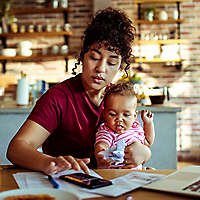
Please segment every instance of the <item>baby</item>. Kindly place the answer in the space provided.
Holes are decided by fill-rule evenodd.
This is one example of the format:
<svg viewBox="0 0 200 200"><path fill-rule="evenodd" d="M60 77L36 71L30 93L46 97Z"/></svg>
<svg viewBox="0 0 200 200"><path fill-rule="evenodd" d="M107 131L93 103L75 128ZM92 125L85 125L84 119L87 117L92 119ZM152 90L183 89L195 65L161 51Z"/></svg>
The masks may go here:
<svg viewBox="0 0 200 200"><path fill-rule="evenodd" d="M150 147L154 142L155 134L153 120L153 115L151 112L142 110L141 116L143 123L143 130L141 127L137 118L137 113L136 109L137 105L137 95L134 89L134 85L132 83L125 81L111 86L107 88L104 100L104 109L103 113L104 123L101 124L96 135L95 150L95 156L96 154L98 168L119 168L127 164L123 159L124 155L124 150L126 146L132 143L137 142L146 145ZM134 168L137 169L142 169L142 164Z"/></svg>

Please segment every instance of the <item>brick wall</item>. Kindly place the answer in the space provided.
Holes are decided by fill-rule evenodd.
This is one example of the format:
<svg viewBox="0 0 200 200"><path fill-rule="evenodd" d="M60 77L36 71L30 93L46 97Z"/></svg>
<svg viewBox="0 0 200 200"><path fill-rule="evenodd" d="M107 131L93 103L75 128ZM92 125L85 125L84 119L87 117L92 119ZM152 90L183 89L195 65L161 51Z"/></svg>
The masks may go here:
<svg viewBox="0 0 200 200"><path fill-rule="evenodd" d="M178 70L173 66L166 66L155 64L147 65L143 66L145 72L140 72L140 76L144 77L145 83L150 86L161 86L166 85L170 87L171 98L170 102L178 105L182 108L182 112L178 113L178 120L177 124L178 126L177 133L178 137L177 141L178 145L178 150L200 149L200 51L200 41L199 43L200 33L199 29L200 25L200 21L199 19L200 13L200 1L195 1L189 0L181 4L181 18L186 21L181 25L181 38L189 40L185 45L181 45L181 54L184 59L182 70ZM136 16L136 8L134 4L133 6L133 1L129 0L124 1L122 0L113 0L113 7L125 9L129 15L134 19ZM143 26L142 30L144 33L150 31L156 31L165 32L170 30L171 25L163 25L159 27L154 25L150 28L147 26ZM157 10L164 8L167 12L169 16L175 6L171 5L155 5Z"/></svg>
<svg viewBox="0 0 200 200"><path fill-rule="evenodd" d="M181 4L181 16L185 21L181 26L181 38L189 40L186 44L181 45L181 55L184 60L182 70L178 70L173 66L166 66L155 64L147 65L143 65L144 71L138 73L142 77L148 87L168 85L170 89L171 98L170 103L174 103L180 106L183 110L178 115L178 123L177 136L178 150L195 149L200 149L200 44L199 46L200 33L199 29L200 25L200 1L196 0L189 0ZM7 75L18 74L21 69L28 71L29 79L33 81L37 79L51 80L56 81L61 80L67 77L64 66L64 61L55 61L53 62L19 63L9 63L8 68ZM80 38L87 24L90 20L93 10L93 5L91 0L69 0L70 11L69 20L72 26L73 35L70 39L69 47L73 51L79 52L80 44ZM35 23L42 21L54 23L62 23L62 17L58 14L50 14L49 16L45 16L41 14L41 15L30 16L19 18L19 21ZM115 8L119 8L124 9L133 20L137 18L137 10L136 6L132 0L112 0L112 6ZM152 31L156 31L166 33L175 26L169 25L162 25L156 26L154 25L150 27L144 25L142 29L144 33L148 33ZM49 39L47 38L41 38L33 41L34 46L43 45L52 45L52 43L56 43L63 42L61 38L56 38ZM36 6L40 6L36 0L14 0L14 7ZM170 17L175 5L156 5L157 9L157 13L161 9L165 9ZM47 72L51 74L47 76Z"/></svg>
<svg viewBox="0 0 200 200"><path fill-rule="evenodd" d="M10 76L12 76L12 81L16 84L18 79L20 75L20 71L23 70L28 76L29 82L34 83L38 79L42 79L49 82L58 82L67 78L69 74L65 72L65 60L57 60L59 61L37 62L16 62L14 63L8 62L6 66L7 71L6 74L2 75L4 82L5 82L7 76L8 83L10 83ZM69 37L69 48L71 52L75 52L79 53L82 34L91 18L93 11L93 6L92 1L84 0L79 1L77 0L68 0L70 11L68 15L69 21L72 26L73 35ZM62 13L56 13L46 14L41 13L41 14L20 15L16 15L19 25L23 24L27 26L30 24L35 24L33 25L42 24L44 28L46 25L50 23L54 26L57 24L64 24L64 17ZM35 52L39 48L47 48L50 50L53 45L57 45L61 46L64 42L64 36L57 36L53 37L43 37L31 38L27 37L22 39L32 41L32 47ZM46 7L51 5L50 0L46 0L46 3L37 3L37 0L13 0L13 8L17 8ZM16 48L18 42L22 40L21 38L12 38L12 40L8 39L7 42L8 47ZM0 84L3 85L2 81L0 79ZM2 72L1 67L3 66L0 66L0 69Z"/></svg>

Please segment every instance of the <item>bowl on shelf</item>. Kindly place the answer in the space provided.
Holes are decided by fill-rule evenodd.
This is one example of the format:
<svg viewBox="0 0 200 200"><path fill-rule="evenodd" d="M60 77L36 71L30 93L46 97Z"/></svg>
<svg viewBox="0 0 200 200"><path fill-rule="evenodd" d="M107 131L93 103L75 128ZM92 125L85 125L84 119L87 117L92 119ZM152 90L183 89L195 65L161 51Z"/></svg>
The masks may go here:
<svg viewBox="0 0 200 200"><path fill-rule="evenodd" d="M163 104L165 99L165 95L155 95L153 96L149 96L150 99L152 104Z"/></svg>
<svg viewBox="0 0 200 200"><path fill-rule="evenodd" d="M16 56L16 49L12 48L5 48L1 50L1 54L4 56L6 56L11 57Z"/></svg>
<svg viewBox="0 0 200 200"><path fill-rule="evenodd" d="M22 41L18 43L18 47L21 49L30 49L32 47L32 43L30 41L26 40Z"/></svg>

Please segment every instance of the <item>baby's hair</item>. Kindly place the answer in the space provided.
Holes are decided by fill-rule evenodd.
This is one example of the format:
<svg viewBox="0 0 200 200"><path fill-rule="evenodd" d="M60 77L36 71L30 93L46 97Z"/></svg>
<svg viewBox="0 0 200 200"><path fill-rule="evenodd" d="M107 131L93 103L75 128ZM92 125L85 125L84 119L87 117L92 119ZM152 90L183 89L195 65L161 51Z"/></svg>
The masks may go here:
<svg viewBox="0 0 200 200"><path fill-rule="evenodd" d="M90 46L96 42L101 46L103 43L107 49L113 51L122 56L121 70L125 70L126 73L129 68L131 60L129 60L133 57L132 52L132 47L135 35L135 28L132 22L122 10L119 10L109 7L105 9L98 11L86 29L82 38L83 40L83 45L78 59L78 63L76 63L75 68L77 68L77 65L83 62L84 56L89 50Z"/></svg>
<svg viewBox="0 0 200 200"><path fill-rule="evenodd" d="M122 81L115 84L110 85L112 86L107 87L105 92L104 101L106 104L106 100L107 100L109 96L113 95L117 95L128 96L135 97L137 100L137 91L135 89L134 85L129 81Z"/></svg>

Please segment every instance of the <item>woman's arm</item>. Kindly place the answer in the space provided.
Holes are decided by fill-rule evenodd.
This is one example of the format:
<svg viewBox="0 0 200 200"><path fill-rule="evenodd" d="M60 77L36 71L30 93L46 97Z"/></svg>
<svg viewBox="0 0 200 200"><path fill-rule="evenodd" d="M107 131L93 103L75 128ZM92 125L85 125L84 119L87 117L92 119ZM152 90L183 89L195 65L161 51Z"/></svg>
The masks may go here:
<svg viewBox="0 0 200 200"><path fill-rule="evenodd" d="M7 157L13 164L18 165L22 167L38 171L41 171L47 174L52 174L68 169L72 169L78 170L82 169L89 174L89 170L86 164L89 163L89 159L76 159L71 156L65 156L53 157L38 151L37 149L40 147L50 134L47 130L35 122L30 120L27 120L20 129L16 135L11 141L8 148L7 153Z"/></svg>

